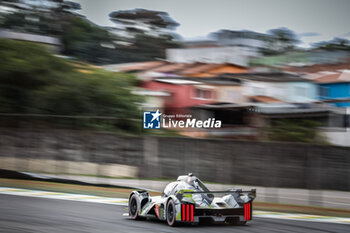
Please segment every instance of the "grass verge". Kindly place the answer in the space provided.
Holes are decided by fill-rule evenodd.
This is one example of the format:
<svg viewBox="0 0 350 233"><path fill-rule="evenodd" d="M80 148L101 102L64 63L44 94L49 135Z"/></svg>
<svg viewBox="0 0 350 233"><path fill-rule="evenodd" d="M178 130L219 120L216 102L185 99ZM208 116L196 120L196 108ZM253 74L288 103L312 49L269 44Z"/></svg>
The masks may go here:
<svg viewBox="0 0 350 233"><path fill-rule="evenodd" d="M0 186L8 187L29 189L38 190L48 191L69 193L80 194L86 194L100 196L109 197L124 198L128 198L130 193L133 189L107 187L103 187L84 185L67 184L41 181L22 180L16 179L10 179L0 178ZM150 195L158 195L161 193L154 192L150 192Z"/></svg>

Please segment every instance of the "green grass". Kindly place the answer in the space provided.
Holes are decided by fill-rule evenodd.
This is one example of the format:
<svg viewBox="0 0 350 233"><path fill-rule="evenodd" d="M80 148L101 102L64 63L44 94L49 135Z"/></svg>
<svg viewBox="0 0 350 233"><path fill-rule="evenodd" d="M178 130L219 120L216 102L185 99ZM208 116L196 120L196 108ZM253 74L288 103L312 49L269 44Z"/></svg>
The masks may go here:
<svg viewBox="0 0 350 233"><path fill-rule="evenodd" d="M65 184L52 182L40 181L23 180L11 179L6 179L0 178L0 186L8 187L29 189L38 190L48 191L69 193L78 194L86 194L99 196L121 198L128 198L130 193L132 189L117 188L109 187L104 187L85 185ZM150 192L154 195L158 195L160 193Z"/></svg>

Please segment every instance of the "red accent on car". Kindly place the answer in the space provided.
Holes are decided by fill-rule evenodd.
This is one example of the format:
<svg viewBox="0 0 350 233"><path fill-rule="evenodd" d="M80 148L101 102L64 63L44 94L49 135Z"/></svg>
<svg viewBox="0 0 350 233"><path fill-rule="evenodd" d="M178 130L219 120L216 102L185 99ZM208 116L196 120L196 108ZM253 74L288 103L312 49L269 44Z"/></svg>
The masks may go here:
<svg viewBox="0 0 350 233"><path fill-rule="evenodd" d="M159 213L159 206L157 205L155 205L155 212L157 217L160 218Z"/></svg>
<svg viewBox="0 0 350 233"><path fill-rule="evenodd" d="M182 204L182 212L181 210L182 214L182 221L185 221L185 204Z"/></svg>
<svg viewBox="0 0 350 233"><path fill-rule="evenodd" d="M194 209L192 204L191 206L191 222L193 222L194 214Z"/></svg>
<svg viewBox="0 0 350 233"><path fill-rule="evenodd" d="M181 207L182 212L181 210L182 221L187 222L193 222L194 220L194 205L192 204L182 204Z"/></svg>
<svg viewBox="0 0 350 233"><path fill-rule="evenodd" d="M249 203L247 207L248 215L248 220L250 220L250 205Z"/></svg>
<svg viewBox="0 0 350 233"><path fill-rule="evenodd" d="M187 206L187 214L186 218L187 216L187 221L189 221L189 215L190 217L189 209L189 205L185 205Z"/></svg>
<svg viewBox="0 0 350 233"><path fill-rule="evenodd" d="M245 204L244 205L244 219L245 221L250 220L251 220L251 203L247 203Z"/></svg>

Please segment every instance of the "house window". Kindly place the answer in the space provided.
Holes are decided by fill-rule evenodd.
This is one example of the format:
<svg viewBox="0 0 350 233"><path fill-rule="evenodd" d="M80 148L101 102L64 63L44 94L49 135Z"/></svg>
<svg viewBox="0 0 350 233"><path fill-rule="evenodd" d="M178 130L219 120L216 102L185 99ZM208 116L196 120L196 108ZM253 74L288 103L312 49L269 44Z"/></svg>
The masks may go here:
<svg viewBox="0 0 350 233"><path fill-rule="evenodd" d="M196 90L195 88L195 91L194 98L199 99L211 99L212 97L212 92L210 90L202 89L197 88Z"/></svg>
<svg viewBox="0 0 350 233"><path fill-rule="evenodd" d="M350 127L350 115L343 115L344 120L343 123L343 127L348 128Z"/></svg>
<svg viewBox="0 0 350 233"><path fill-rule="evenodd" d="M319 89L319 95L322 97L328 97L329 96L329 92L328 87L326 87L320 86Z"/></svg>

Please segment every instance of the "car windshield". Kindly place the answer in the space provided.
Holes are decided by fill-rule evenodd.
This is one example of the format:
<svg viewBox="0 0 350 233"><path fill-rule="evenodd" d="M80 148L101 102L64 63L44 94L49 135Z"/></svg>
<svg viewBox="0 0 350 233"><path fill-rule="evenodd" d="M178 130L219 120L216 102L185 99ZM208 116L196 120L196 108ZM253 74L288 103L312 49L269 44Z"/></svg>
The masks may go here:
<svg viewBox="0 0 350 233"><path fill-rule="evenodd" d="M184 181L180 183L178 187L180 189L191 189L197 191L202 191L206 192L210 191L208 189L198 178L194 177L185 177L180 179L182 181Z"/></svg>
<svg viewBox="0 0 350 233"><path fill-rule="evenodd" d="M193 183L192 187L193 186L197 189L201 191L208 192L209 190L200 180L196 178L193 182Z"/></svg>
<svg viewBox="0 0 350 233"><path fill-rule="evenodd" d="M193 177L188 177L190 178L184 179L176 186L176 190L182 189L186 189L193 190L199 192L209 192L208 188L197 178ZM201 193L197 194L192 194L192 200L194 200L197 206L206 206L210 205L213 200L214 197L213 194Z"/></svg>

